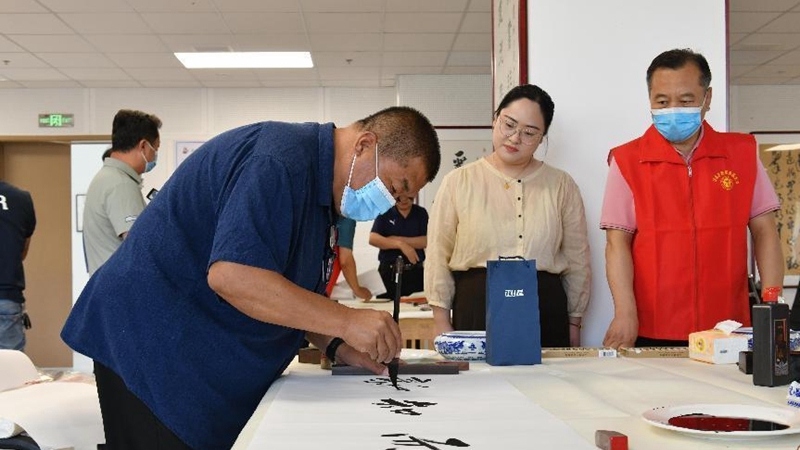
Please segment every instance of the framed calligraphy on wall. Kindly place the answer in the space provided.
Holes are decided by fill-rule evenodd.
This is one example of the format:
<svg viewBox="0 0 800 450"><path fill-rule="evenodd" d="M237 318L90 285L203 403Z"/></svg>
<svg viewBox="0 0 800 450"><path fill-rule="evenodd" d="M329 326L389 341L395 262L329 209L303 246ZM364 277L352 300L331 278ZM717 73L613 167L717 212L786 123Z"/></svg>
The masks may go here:
<svg viewBox="0 0 800 450"><path fill-rule="evenodd" d="M754 133L758 142L759 156L774 187L782 208L775 213L780 240L784 263L785 277L784 284L787 288L797 286L800 273L800 187L798 183L800 179L800 131L781 133Z"/></svg>
<svg viewBox="0 0 800 450"><path fill-rule="evenodd" d="M187 158L205 142L203 141L175 141L175 169Z"/></svg>
<svg viewBox="0 0 800 450"><path fill-rule="evenodd" d="M517 85L527 83L527 0L492 0L492 39L493 43L492 56L493 100L493 111L507 92Z"/></svg>

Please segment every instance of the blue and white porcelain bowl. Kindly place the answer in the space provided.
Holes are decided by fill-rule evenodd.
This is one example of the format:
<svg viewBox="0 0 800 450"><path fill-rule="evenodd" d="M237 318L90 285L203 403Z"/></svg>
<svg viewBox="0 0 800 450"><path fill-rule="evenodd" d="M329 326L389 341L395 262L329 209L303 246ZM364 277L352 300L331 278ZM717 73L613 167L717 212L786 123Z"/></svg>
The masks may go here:
<svg viewBox="0 0 800 450"><path fill-rule="evenodd" d="M454 331L439 335L434 340L434 345L437 352L447 359L454 360L484 360L486 349L486 336L485 331Z"/></svg>
<svg viewBox="0 0 800 450"><path fill-rule="evenodd" d="M789 387L789 390L787 398L787 404L794 407L800 408L800 385L797 381L793 381Z"/></svg>
<svg viewBox="0 0 800 450"><path fill-rule="evenodd" d="M800 331L790 330L790 351L800 351ZM753 332L752 327L742 327L734 331L734 333L748 336L748 350L752 351L753 347Z"/></svg>

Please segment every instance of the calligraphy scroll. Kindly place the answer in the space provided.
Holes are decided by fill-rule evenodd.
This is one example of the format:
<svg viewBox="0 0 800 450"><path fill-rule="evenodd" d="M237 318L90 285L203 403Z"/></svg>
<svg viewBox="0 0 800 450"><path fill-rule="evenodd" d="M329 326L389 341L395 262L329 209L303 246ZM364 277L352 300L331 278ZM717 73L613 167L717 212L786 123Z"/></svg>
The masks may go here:
<svg viewBox="0 0 800 450"><path fill-rule="evenodd" d="M495 109L506 93L515 86L527 83L527 0L493 0L492 15L493 63L492 67L493 83L493 101Z"/></svg>
<svg viewBox="0 0 800 450"><path fill-rule="evenodd" d="M800 190L797 185L800 174L800 150L789 150L771 151L777 144L760 144L759 149L759 156L772 182L781 204L781 209L775 213L783 254L786 275L800 275L800 250L798 242L800 235Z"/></svg>

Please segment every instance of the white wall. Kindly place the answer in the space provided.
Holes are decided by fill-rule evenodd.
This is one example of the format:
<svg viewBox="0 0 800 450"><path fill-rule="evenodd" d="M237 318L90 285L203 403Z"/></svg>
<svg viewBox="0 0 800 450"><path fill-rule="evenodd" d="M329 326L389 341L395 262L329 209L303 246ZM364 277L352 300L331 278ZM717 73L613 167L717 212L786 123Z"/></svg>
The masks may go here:
<svg viewBox="0 0 800 450"><path fill-rule="evenodd" d="M320 88L237 89L114 89L0 89L0 117L5 118L0 124L0 135L21 135L110 134L113 116L120 108L138 109L158 115L164 122L161 130L162 144L157 167L144 177L144 192L162 186L175 167L175 140L202 141L234 127L262 120L334 122L340 125L346 125L382 108L395 105L396 97L394 88L357 89ZM38 129L38 113L74 113L74 128L50 129Z"/></svg>
<svg viewBox="0 0 800 450"><path fill-rule="evenodd" d="M645 77L646 70L653 58L661 52L673 48L690 47L704 54L711 65L714 93L712 107L706 119L718 130L727 130L725 0L674 0L666 3L654 0L574 0L570 1L528 0L529 82L540 85L553 97L556 107L545 161L570 173L581 188L587 212L593 271L592 296L583 331L583 342L587 345L600 345L613 313L613 302L606 282L604 262L605 235L598 227L607 170L606 159L609 149L640 136L651 123Z"/></svg>

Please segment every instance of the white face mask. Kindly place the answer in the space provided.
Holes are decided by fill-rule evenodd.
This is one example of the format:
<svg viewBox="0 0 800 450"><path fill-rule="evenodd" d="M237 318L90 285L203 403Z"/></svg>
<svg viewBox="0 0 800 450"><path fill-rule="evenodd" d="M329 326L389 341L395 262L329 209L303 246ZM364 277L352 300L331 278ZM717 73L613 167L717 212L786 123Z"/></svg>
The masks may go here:
<svg viewBox="0 0 800 450"><path fill-rule="evenodd" d="M346 217L358 221L368 221L373 220L390 209L395 204L395 200L378 176L378 148L376 143L375 158L375 178L365 185L357 190L353 190L350 186L354 167L357 155L354 155L351 165L349 177L344 190L340 206L341 214Z"/></svg>
<svg viewBox="0 0 800 450"><path fill-rule="evenodd" d="M158 154L157 150L148 142L146 141L148 146L152 149L154 153L154 157L153 161L148 161L143 151L141 154L146 164L144 171L144 173L150 172L156 165L157 164Z"/></svg>

